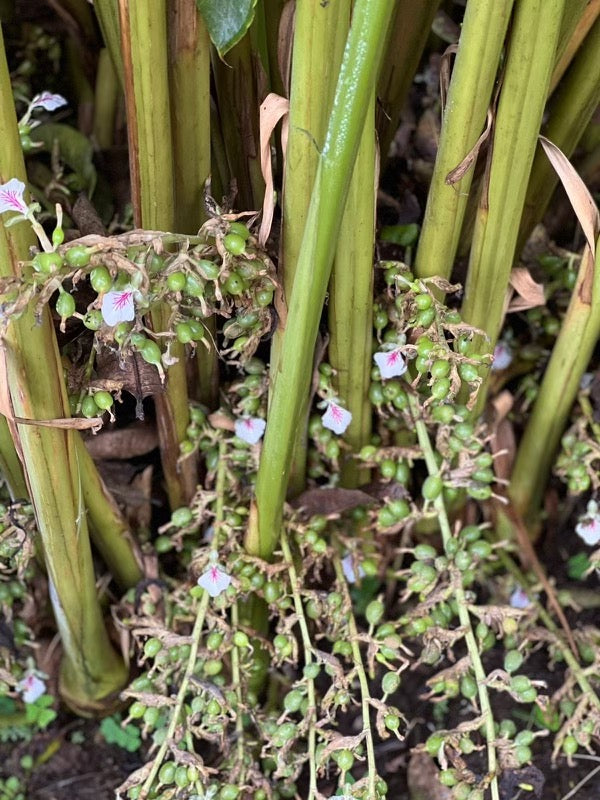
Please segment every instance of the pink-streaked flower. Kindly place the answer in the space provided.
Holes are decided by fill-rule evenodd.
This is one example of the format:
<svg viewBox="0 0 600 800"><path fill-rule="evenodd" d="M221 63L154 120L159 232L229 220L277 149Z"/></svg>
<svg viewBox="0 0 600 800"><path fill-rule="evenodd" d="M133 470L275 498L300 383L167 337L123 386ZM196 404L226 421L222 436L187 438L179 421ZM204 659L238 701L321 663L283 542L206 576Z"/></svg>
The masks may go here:
<svg viewBox="0 0 600 800"><path fill-rule="evenodd" d="M53 111L68 104L67 100L59 94L56 94L46 91L34 97L30 105L31 110L40 107L48 111Z"/></svg>
<svg viewBox="0 0 600 800"><path fill-rule="evenodd" d="M32 704L43 695L45 694L46 688L45 682L42 680L32 672L30 672L18 683L16 688L20 692L25 703Z"/></svg>
<svg viewBox="0 0 600 800"><path fill-rule="evenodd" d="M504 341L499 341L494 349L493 360L491 367L491 371L500 371L505 369L511 364L513 359L512 352L508 345Z"/></svg>
<svg viewBox="0 0 600 800"><path fill-rule="evenodd" d="M347 410L333 401L329 401L326 409L322 417L323 426L331 430L335 433L339 435L343 434L351 423L352 418L352 414Z"/></svg>
<svg viewBox="0 0 600 800"><path fill-rule="evenodd" d="M257 417L239 417L235 423L235 435L248 444L253 445L257 443L263 436L266 426L265 420Z"/></svg>
<svg viewBox="0 0 600 800"><path fill-rule="evenodd" d="M7 183L0 185L0 213L11 211L25 215L28 211L28 207L23 196L25 189L25 184L16 178L12 178Z"/></svg>
<svg viewBox="0 0 600 800"><path fill-rule="evenodd" d="M390 351L379 351L374 354L373 358L379 369L382 378L385 379L401 376L406 372L407 368L406 362L399 350L395 349Z"/></svg>
<svg viewBox="0 0 600 800"><path fill-rule="evenodd" d="M600 514L598 510L598 504L593 500L588 503L586 514L581 517L575 528L576 532L588 546L596 546L600 541Z"/></svg>
<svg viewBox="0 0 600 800"><path fill-rule="evenodd" d="M106 293L102 299L101 312L106 325L113 326L121 322L126 322L131 321L135 318L134 297L134 292L131 287L127 287L120 291L111 291Z"/></svg>
<svg viewBox="0 0 600 800"><path fill-rule="evenodd" d="M207 591L211 597L216 597L228 588L231 583L231 576L217 565L213 563L208 568L197 580L197 584L202 588Z"/></svg>
<svg viewBox="0 0 600 800"><path fill-rule="evenodd" d="M351 584L356 583L357 579L364 577L365 573L363 567L359 564L357 573L355 565L355 560L351 553L348 553L341 561L342 570L347 581Z"/></svg>
<svg viewBox="0 0 600 800"><path fill-rule="evenodd" d="M509 602L511 607L517 609L525 609L531 605L531 601L527 593L519 586L517 586L511 595Z"/></svg>

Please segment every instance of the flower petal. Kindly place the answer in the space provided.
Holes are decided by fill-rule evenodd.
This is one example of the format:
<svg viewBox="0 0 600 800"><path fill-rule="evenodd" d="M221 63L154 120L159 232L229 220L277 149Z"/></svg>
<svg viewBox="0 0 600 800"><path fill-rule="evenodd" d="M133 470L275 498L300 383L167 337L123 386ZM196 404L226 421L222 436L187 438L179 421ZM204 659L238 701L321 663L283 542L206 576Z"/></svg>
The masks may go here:
<svg viewBox="0 0 600 800"><path fill-rule="evenodd" d="M31 110L32 109L40 107L48 111L53 111L63 106L67 105L67 100L61 95L46 91L34 97L34 98L30 105Z"/></svg>
<svg viewBox="0 0 600 800"><path fill-rule="evenodd" d="M520 609L524 609L531 605L531 601L527 593L518 585L511 595L509 603L512 608Z"/></svg>
<svg viewBox="0 0 600 800"><path fill-rule="evenodd" d="M25 184L16 178L12 178L7 183L0 185L0 213L11 211L26 214L28 209L27 205L24 200L23 195L25 188Z"/></svg>
<svg viewBox="0 0 600 800"><path fill-rule="evenodd" d="M499 341L494 350L493 361L491 367L491 371L500 371L505 369L511 364L513 359L512 352L508 345L504 341Z"/></svg>
<svg viewBox="0 0 600 800"><path fill-rule="evenodd" d="M132 321L135 317L135 312L133 295L133 291L130 287L120 291L110 291L105 294L102 301L101 312L106 325L113 326L121 322Z"/></svg>
<svg viewBox="0 0 600 800"><path fill-rule="evenodd" d="M235 423L235 435L248 444L253 445L257 443L263 436L266 426L266 422L262 418L254 417L239 417Z"/></svg>
<svg viewBox="0 0 600 800"><path fill-rule="evenodd" d="M596 546L600 541L600 517L593 516L595 517L585 517L576 525L575 530L580 537L588 546Z"/></svg>
<svg viewBox="0 0 600 800"><path fill-rule="evenodd" d="M197 580L197 584L202 588L206 590L211 597L216 597L228 588L231 583L231 578L229 574L213 563Z"/></svg>
<svg viewBox="0 0 600 800"><path fill-rule="evenodd" d="M327 406L326 410L322 416L322 420L323 426L340 435L344 433L350 424L352 419L352 413L335 403L330 401Z"/></svg>
<svg viewBox="0 0 600 800"><path fill-rule="evenodd" d="M401 376L407 371L407 364L400 351L397 349L390 351L380 351L374 354L373 358L379 369L382 378L386 379Z"/></svg>
<svg viewBox="0 0 600 800"><path fill-rule="evenodd" d="M29 704L33 703L45 693L46 689L45 682L32 673L27 674L17 685L17 689L22 695L24 702Z"/></svg>
<svg viewBox="0 0 600 800"><path fill-rule="evenodd" d="M357 581L357 575L354 560L352 554L348 553L341 561L342 569L348 583L352 584ZM358 565L358 579L364 577L365 573L361 565Z"/></svg>

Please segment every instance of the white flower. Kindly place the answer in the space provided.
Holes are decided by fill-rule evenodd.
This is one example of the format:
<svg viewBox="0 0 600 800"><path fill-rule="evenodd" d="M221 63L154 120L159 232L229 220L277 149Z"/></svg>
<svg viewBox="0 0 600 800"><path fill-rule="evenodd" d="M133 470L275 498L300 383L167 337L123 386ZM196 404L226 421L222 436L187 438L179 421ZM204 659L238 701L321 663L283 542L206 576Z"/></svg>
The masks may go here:
<svg viewBox="0 0 600 800"><path fill-rule="evenodd" d="M354 559L351 553L348 553L341 561L342 570L347 581L351 584L355 583L357 579L364 577L365 571L361 565L358 566L358 576L355 567Z"/></svg>
<svg viewBox="0 0 600 800"><path fill-rule="evenodd" d="M235 423L235 435L248 444L253 445L257 443L262 437L266 427L266 421L257 417L239 417Z"/></svg>
<svg viewBox="0 0 600 800"><path fill-rule="evenodd" d="M600 515L598 512L598 504L593 500L588 503L586 515L582 516L575 528L576 532L588 546L596 546L600 541Z"/></svg>
<svg viewBox="0 0 600 800"><path fill-rule="evenodd" d="M33 703L43 695L44 695L46 688L45 682L30 671L17 685L17 689L22 695L24 702L29 704Z"/></svg>
<svg viewBox="0 0 600 800"><path fill-rule="evenodd" d="M7 183L0 185L0 214L9 211L17 212L21 214L27 214L28 207L24 200L23 195L25 188L25 184L16 178L12 178Z"/></svg>
<svg viewBox="0 0 600 800"><path fill-rule="evenodd" d="M202 588L206 590L211 597L216 597L228 588L231 583L231 578L229 574L223 570L216 564L212 563L209 567L197 580L197 584Z"/></svg>
<svg viewBox="0 0 600 800"><path fill-rule="evenodd" d="M379 369L382 378L386 379L403 375L407 369L407 365L402 355L398 349L388 351L379 351L374 354L373 358Z"/></svg>
<svg viewBox="0 0 600 800"><path fill-rule="evenodd" d="M48 111L53 111L63 106L67 105L67 100L59 94L54 94L46 91L34 97L30 105L30 110L40 107Z"/></svg>
<svg viewBox="0 0 600 800"><path fill-rule="evenodd" d="M344 433L350 424L352 419L352 415L349 411L332 401L329 401L326 409L322 417L322 422L325 427L340 435Z"/></svg>
<svg viewBox="0 0 600 800"><path fill-rule="evenodd" d="M113 326L121 322L132 321L135 317L133 289L127 286L124 290L107 292L104 296L102 301L101 312L106 325Z"/></svg>
<svg viewBox="0 0 600 800"><path fill-rule="evenodd" d="M491 371L500 371L505 369L511 364L513 359L511 350L505 342L501 341L497 343L497 344L494 350L493 361L491 367Z"/></svg>
<svg viewBox="0 0 600 800"><path fill-rule="evenodd" d="M524 609L531 605L531 601L527 593L518 585L511 595L509 603L512 608L519 609Z"/></svg>

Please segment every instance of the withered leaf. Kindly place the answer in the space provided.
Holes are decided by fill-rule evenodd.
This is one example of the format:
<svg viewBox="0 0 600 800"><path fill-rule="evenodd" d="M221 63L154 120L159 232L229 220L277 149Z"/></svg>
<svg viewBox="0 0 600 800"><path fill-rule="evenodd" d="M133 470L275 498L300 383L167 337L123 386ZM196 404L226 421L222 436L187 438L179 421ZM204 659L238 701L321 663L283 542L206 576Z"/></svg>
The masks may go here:
<svg viewBox="0 0 600 800"><path fill-rule="evenodd" d="M164 388L161 382L159 373L153 365L146 363L138 353L121 356L116 352L104 347L97 356L96 365L97 376L101 380L109 380L118 384L137 399L164 393Z"/></svg>
<svg viewBox="0 0 600 800"><path fill-rule="evenodd" d="M340 514L361 505L371 504L375 501L372 496L360 490L337 488L325 488L321 489L310 489L304 492L292 501L292 507L300 509L309 516L316 514Z"/></svg>

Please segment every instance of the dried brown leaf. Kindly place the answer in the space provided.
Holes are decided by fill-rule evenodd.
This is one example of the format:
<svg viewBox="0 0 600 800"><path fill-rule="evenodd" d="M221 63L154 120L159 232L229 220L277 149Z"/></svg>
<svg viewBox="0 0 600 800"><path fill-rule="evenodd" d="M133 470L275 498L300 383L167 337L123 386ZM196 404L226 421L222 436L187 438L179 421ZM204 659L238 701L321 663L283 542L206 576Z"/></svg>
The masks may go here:
<svg viewBox="0 0 600 800"><path fill-rule="evenodd" d="M546 301L543 284L538 283L533 279L529 270L524 267L517 267L512 270L510 277L510 283L515 293L509 303L507 311L512 312L522 311L539 306L544 306Z"/></svg>
<svg viewBox="0 0 600 800"><path fill-rule="evenodd" d="M540 142L547 156L559 177L583 230L585 237L594 259L596 250L596 239L600 230L600 214L593 198L587 187L567 157L558 147L545 137L539 136Z"/></svg>
<svg viewBox="0 0 600 800"><path fill-rule="evenodd" d="M122 460L145 455L158 447L158 439L155 426L150 423L137 421L124 428L105 429L95 436L85 439L86 448L94 459L113 459Z"/></svg>
<svg viewBox="0 0 600 800"><path fill-rule="evenodd" d="M268 238L271 228L275 203L275 196L272 170L271 149L270 138L279 121L283 118L281 136L284 159L287 146L288 130L287 116L289 109L289 100L274 93L270 93L260 105L260 145L262 174L265 181L265 192L263 204L263 212L259 235L259 244L264 247Z"/></svg>
<svg viewBox="0 0 600 800"><path fill-rule="evenodd" d="M375 501L372 496L360 490L337 488L325 488L321 489L309 489L294 499L291 506L301 510L309 516L320 514L328 515L333 514L339 514L365 504L371 504Z"/></svg>

